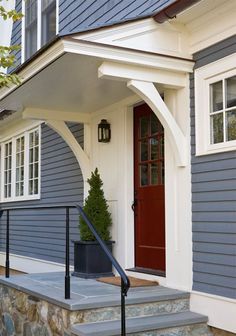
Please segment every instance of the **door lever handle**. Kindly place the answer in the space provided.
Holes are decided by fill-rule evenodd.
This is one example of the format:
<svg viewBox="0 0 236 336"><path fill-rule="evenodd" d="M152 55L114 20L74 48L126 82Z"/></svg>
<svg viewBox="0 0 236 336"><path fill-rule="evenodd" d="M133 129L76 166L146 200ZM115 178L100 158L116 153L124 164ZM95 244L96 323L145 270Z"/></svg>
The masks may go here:
<svg viewBox="0 0 236 336"><path fill-rule="evenodd" d="M137 204L137 200L135 199L132 204L131 207L134 212L135 210L135 208Z"/></svg>

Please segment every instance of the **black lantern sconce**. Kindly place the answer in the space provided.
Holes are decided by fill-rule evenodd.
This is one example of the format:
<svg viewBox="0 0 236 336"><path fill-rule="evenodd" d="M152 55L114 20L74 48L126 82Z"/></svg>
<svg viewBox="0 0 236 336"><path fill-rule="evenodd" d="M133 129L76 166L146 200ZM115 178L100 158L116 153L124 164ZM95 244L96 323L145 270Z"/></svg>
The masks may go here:
<svg viewBox="0 0 236 336"><path fill-rule="evenodd" d="M106 143L110 142L111 138L111 130L110 125L107 121L106 119L102 119L100 123L98 125L98 142Z"/></svg>

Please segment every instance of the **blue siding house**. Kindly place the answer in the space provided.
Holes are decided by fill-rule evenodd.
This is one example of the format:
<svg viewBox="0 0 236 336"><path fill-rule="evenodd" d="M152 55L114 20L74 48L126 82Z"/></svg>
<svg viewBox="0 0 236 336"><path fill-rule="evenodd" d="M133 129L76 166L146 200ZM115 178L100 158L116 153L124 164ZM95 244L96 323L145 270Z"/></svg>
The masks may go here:
<svg viewBox="0 0 236 336"><path fill-rule="evenodd" d="M190 306L193 311L207 315L216 335L236 334L236 63L236 2L232 0L134 0L75 1L69 0L22 1L16 0L11 4L24 14L23 19L13 23L7 44L19 44L22 48L15 52L16 64L14 69L8 69L9 73L17 73L21 79L20 85L0 89L0 209L11 208L10 246L11 268L28 273L59 271L63 269L65 244L64 211L52 207L82 204L88 193L87 179L97 166L104 183L104 191L112 216L112 238L115 242L114 255L131 276L157 280L161 285L190 292ZM0 217L0 266L5 266L6 237L6 212ZM110 125L111 136L106 143L98 140L98 127L105 120ZM78 214L72 209L70 234L73 240L78 239ZM73 265L73 253L71 245L70 261ZM7 31L1 21L3 32Z"/></svg>

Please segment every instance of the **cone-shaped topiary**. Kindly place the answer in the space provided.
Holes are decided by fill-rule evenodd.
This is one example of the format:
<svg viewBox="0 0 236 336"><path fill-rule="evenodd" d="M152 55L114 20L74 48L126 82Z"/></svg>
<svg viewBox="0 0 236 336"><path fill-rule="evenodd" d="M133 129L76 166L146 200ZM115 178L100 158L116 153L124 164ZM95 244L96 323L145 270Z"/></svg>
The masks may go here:
<svg viewBox="0 0 236 336"><path fill-rule="evenodd" d="M86 181L90 184L90 189L83 208L84 211L91 222L94 225L102 239L105 241L109 241L111 239L110 232L110 228L112 224L111 214L108 210L108 206L104 194L102 187L103 183L98 172L97 167L93 173L92 171L91 177ZM80 215L80 227L79 225L80 233L80 239L83 241L94 241L95 239L94 235L93 235L88 227Z"/></svg>

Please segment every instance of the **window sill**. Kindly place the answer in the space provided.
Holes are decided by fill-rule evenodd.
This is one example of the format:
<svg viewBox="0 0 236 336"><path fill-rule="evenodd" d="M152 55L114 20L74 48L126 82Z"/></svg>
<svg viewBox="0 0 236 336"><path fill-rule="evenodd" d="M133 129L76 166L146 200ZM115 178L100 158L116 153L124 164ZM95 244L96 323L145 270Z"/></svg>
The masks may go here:
<svg viewBox="0 0 236 336"><path fill-rule="evenodd" d="M218 144L207 146L209 147L202 149L204 148L197 149L196 147L196 152L195 156L201 156L215 154L227 152L232 151L236 151L236 140L225 143Z"/></svg>
<svg viewBox="0 0 236 336"><path fill-rule="evenodd" d="M29 201L34 200L40 200L40 195L32 195L34 196L20 197L5 199L1 200L0 204L8 203L17 202Z"/></svg>

